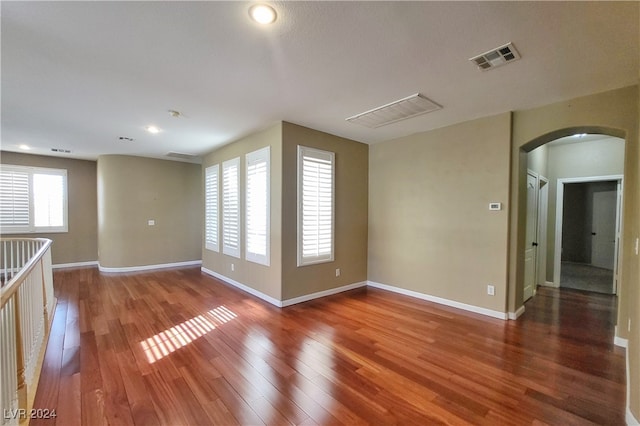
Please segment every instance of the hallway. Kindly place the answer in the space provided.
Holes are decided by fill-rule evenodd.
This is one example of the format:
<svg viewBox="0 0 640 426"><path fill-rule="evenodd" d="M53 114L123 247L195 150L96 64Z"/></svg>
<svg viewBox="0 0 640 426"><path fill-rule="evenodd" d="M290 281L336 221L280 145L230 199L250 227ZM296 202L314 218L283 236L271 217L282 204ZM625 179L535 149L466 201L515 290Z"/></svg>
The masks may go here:
<svg viewBox="0 0 640 426"><path fill-rule="evenodd" d="M579 290L595 292L605 294L613 294L613 271L608 269L600 268L585 264L569 262L562 262L561 271L561 280L560 287Z"/></svg>

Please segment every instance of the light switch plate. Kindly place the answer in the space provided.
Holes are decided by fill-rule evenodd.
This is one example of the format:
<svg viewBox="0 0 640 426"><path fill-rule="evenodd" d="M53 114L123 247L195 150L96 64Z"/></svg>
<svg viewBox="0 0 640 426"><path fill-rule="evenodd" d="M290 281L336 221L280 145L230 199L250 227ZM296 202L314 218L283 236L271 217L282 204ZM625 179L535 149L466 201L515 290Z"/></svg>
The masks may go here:
<svg viewBox="0 0 640 426"><path fill-rule="evenodd" d="M502 207L501 203L490 203L489 206L489 210L493 211L497 211L501 210L501 206Z"/></svg>

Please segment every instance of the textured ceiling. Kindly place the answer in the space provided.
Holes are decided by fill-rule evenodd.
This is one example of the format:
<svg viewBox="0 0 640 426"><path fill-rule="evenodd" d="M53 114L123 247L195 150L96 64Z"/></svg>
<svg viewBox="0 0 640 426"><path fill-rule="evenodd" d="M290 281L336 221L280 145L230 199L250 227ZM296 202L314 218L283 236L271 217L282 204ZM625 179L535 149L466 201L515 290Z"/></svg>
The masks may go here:
<svg viewBox="0 0 640 426"><path fill-rule="evenodd" d="M512 110L518 110L638 83L639 69L639 4L634 2L274 2L279 17L274 25L265 28L248 20L247 2L1 2L1 28L2 150L18 151L20 143L33 147L30 152L52 155L51 148L71 149L70 157L93 159L102 154L124 154L163 158L171 151L198 155L283 120L368 143L374 143L471 119ZM345 118L419 92L443 106L442 110L374 129L346 122ZM523 58L508 65L482 73L467 59L512 41ZM154 136L144 131L144 127L153 123L164 131ZM170 109L181 111L185 117L173 118L166 111ZM118 140L119 136L134 138L132 142Z"/></svg>

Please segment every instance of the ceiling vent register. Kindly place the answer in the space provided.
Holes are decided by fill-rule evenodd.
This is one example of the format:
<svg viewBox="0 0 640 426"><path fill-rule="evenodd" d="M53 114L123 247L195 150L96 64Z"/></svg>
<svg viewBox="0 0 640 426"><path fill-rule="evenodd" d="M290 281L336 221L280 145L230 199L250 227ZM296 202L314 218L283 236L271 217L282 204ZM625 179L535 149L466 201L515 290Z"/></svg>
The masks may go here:
<svg viewBox="0 0 640 426"><path fill-rule="evenodd" d="M509 43L489 51L477 56L468 59L474 63L480 70L485 71L520 59L520 56L512 43Z"/></svg>
<svg viewBox="0 0 640 426"><path fill-rule="evenodd" d="M191 160L195 159L199 157L198 155L183 153L177 152L173 152L173 151L166 154L167 157L178 158L180 159Z"/></svg>
<svg viewBox="0 0 640 426"><path fill-rule="evenodd" d="M371 128L376 128L427 113L441 109L442 107L429 99L418 93L410 96L353 116L346 119L347 121L365 126Z"/></svg>

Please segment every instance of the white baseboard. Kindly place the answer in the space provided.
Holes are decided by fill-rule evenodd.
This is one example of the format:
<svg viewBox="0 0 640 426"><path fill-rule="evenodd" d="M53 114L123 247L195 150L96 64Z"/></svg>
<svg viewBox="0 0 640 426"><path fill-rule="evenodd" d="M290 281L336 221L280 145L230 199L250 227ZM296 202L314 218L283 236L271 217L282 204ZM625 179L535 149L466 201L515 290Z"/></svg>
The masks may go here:
<svg viewBox="0 0 640 426"><path fill-rule="evenodd" d="M618 326L616 325L614 329L614 345L625 348L627 348L628 344L628 339L618 337Z"/></svg>
<svg viewBox="0 0 640 426"><path fill-rule="evenodd" d="M511 320L515 320L521 316L525 311L525 306L523 305L514 312L509 312L508 315L508 319Z"/></svg>
<svg viewBox="0 0 640 426"><path fill-rule="evenodd" d="M201 271L218 279L224 282L240 289L278 307L282 307L282 302L279 300L272 297L253 288L232 279L223 275L213 271L204 267L201 267Z"/></svg>
<svg viewBox="0 0 640 426"><path fill-rule="evenodd" d="M362 281L364 282L360 282L335 288L301 296L295 298L289 299L282 301L282 306L285 307L319 298L324 297L331 295L358 288L367 286L367 281Z"/></svg>
<svg viewBox="0 0 640 426"><path fill-rule="evenodd" d="M95 261L78 262L72 263L56 264L52 265L52 269L59 269L72 268L83 267L94 266L98 266L98 262L97 260Z"/></svg>
<svg viewBox="0 0 640 426"><path fill-rule="evenodd" d="M625 421L628 426L635 426L640 425L640 423L635 417L631 411L630 406L630 379L629 356L629 350L627 346L625 346L625 351L626 373L626 384L627 382L626 391L626 406Z"/></svg>
<svg viewBox="0 0 640 426"><path fill-rule="evenodd" d="M624 348L627 348L628 346L628 340L626 339L615 336L614 339L614 345L617 346Z"/></svg>
<svg viewBox="0 0 640 426"><path fill-rule="evenodd" d="M104 267L98 264L99 270L102 272L128 272L143 271L179 267L195 266L203 264L201 260L195 260L193 261L188 261L162 264L148 265L128 267L115 268L109 267Z"/></svg>
<svg viewBox="0 0 640 426"><path fill-rule="evenodd" d="M614 330L614 345L617 346L625 348L629 347L628 346L628 339L618 337L618 326L616 325Z"/></svg>
<svg viewBox="0 0 640 426"><path fill-rule="evenodd" d="M508 319L507 313L488 309L451 300L413 291L371 281L367 281L367 284L372 287L405 295L456 308L496 318L504 320Z"/></svg>
<svg viewBox="0 0 640 426"><path fill-rule="evenodd" d="M366 286L367 282L366 281L343 286L332 289L326 290L281 301L255 289L228 277L201 266L201 271L216 278L242 290L278 307L285 307L315 299Z"/></svg>
<svg viewBox="0 0 640 426"><path fill-rule="evenodd" d="M555 288L559 288L560 286L553 282L549 281L545 281L545 283L540 285L542 285L548 287Z"/></svg>

